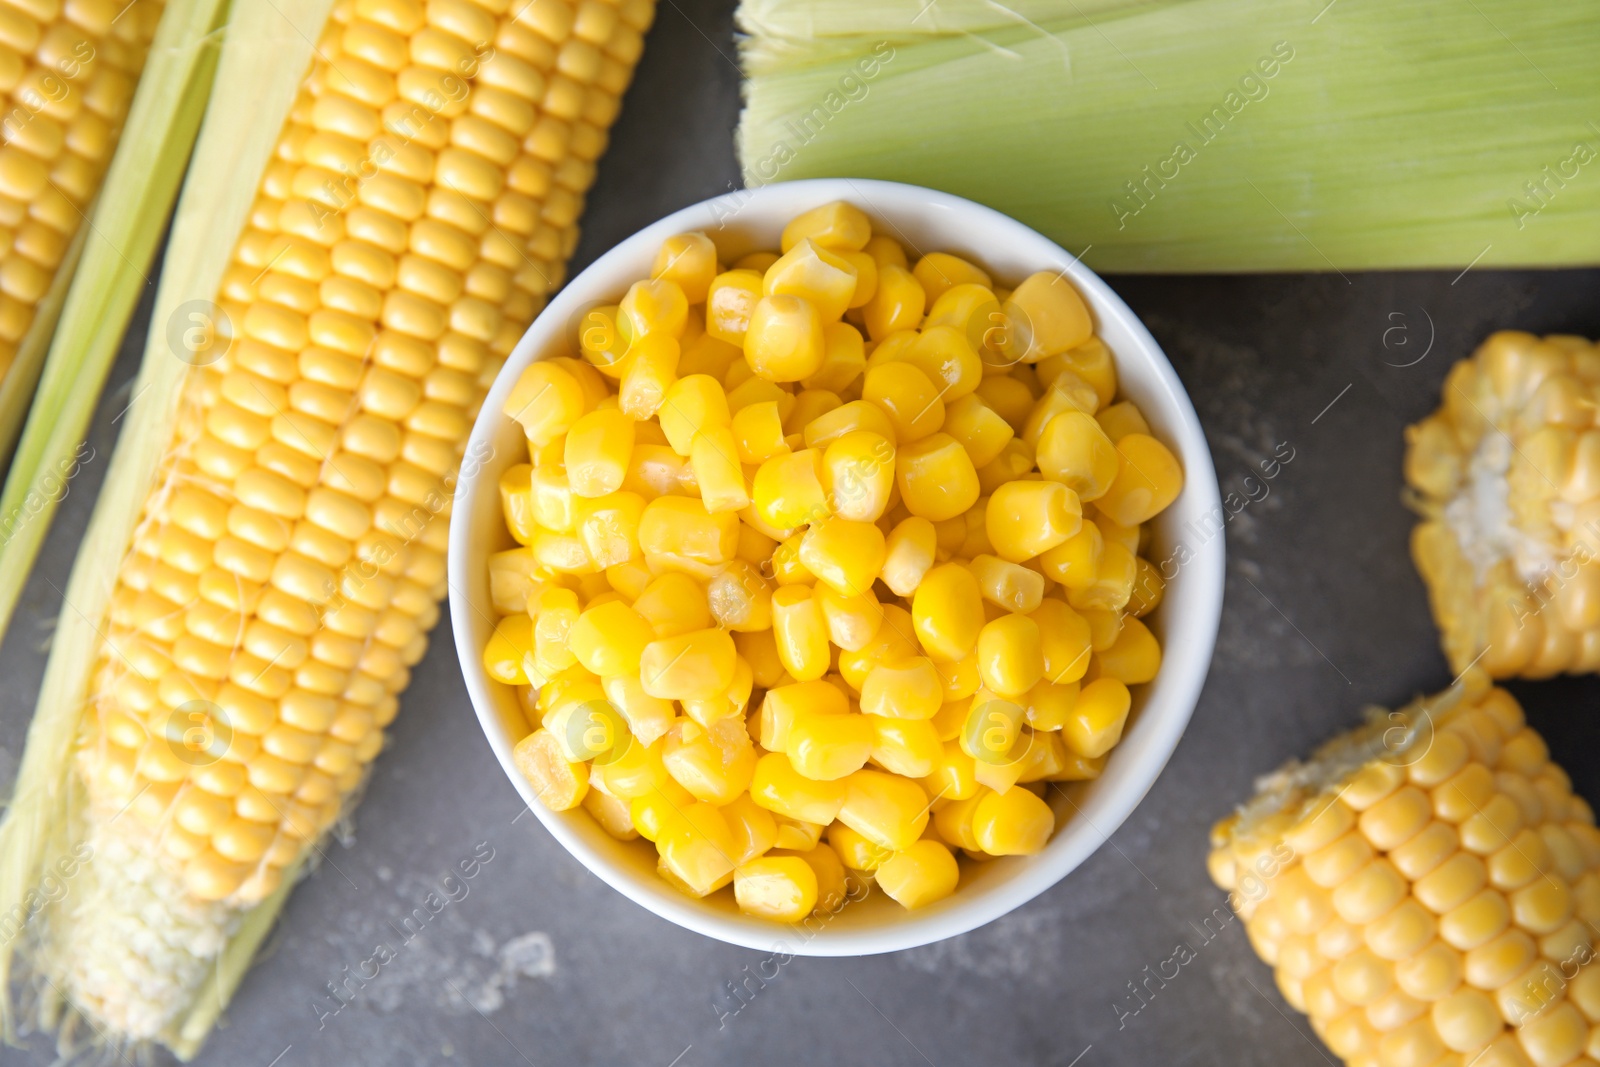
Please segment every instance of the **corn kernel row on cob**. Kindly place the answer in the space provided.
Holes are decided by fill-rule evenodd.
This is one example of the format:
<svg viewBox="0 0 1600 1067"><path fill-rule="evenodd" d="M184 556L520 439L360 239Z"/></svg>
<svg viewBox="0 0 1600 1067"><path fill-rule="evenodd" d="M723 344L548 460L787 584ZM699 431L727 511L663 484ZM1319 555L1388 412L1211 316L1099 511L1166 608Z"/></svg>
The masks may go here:
<svg viewBox="0 0 1600 1067"><path fill-rule="evenodd" d="M1583 338L1503 331L1491 335L1472 357L1455 365L1446 380L1440 409L1407 430L1406 478L1423 519L1411 538L1413 556L1426 584L1447 655L1458 672L1477 660L1493 677L1538 677L1600 670L1600 392L1600 350Z"/></svg>
<svg viewBox="0 0 1600 1067"><path fill-rule="evenodd" d="M0 379L4 379L64 261L106 171L163 7L161 0L124 5L113 0L5 0L0 3L0 175Z"/></svg>
<svg viewBox="0 0 1600 1067"><path fill-rule="evenodd" d="M108 857L43 956L61 965L71 1004L118 1039L171 1039L171 1028L246 911L270 896L340 812L378 749L446 591L443 551L455 468L486 386L561 274L577 238L576 220L654 10L649 0L425 0L337 0L219 288L218 343L198 349L178 403L175 427L111 598L75 762L89 802L89 840L100 857L145 856L136 870L111 872Z"/></svg>
<svg viewBox="0 0 1600 1067"><path fill-rule="evenodd" d="M1592 811L1525 720L1516 700L1475 667L1453 688L1328 743L1305 764L1293 763L1262 781L1256 798L1213 830L1210 872L1244 920L1253 947L1274 970L1278 987L1333 1051L1351 1065L1509 1067L1587 1065L1600 1060L1600 967L1593 962L1600 919L1600 839Z"/></svg>

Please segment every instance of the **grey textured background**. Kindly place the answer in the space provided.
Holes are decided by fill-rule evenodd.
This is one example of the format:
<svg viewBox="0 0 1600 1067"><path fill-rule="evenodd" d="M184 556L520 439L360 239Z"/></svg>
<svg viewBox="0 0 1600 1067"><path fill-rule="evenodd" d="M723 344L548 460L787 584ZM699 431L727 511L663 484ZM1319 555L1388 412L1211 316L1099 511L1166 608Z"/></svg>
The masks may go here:
<svg viewBox="0 0 1600 1067"><path fill-rule="evenodd" d="M910 952L859 960L794 959L740 1011L726 988L763 957L680 930L635 906L591 876L521 810L480 733L460 680L446 622L418 670L358 818L358 831L295 891L276 933L199 1062L240 1067L316 1064L637 1064L653 1067L780 1063L1127 1065L1162 1064L1317 1065L1332 1059L1282 1001L1236 925L1203 947L1191 929L1223 902L1204 874L1207 828L1265 771L1355 720L1363 703L1397 703L1450 681L1405 547L1411 520L1400 502L1401 428L1433 407L1446 368L1494 327L1600 334L1596 273L1473 272L1454 274L1109 279L1165 346L1207 426L1224 493L1238 488L1259 460L1287 441L1295 458L1229 529L1227 604L1215 661L1193 723L1162 779L1111 842L1063 882L1022 909L972 934ZM731 137L739 101L729 5L718 0L665 0L594 189L574 270L642 225L736 183ZM101 477L145 329L136 321L90 436L98 455L73 484L0 660L0 786L10 786L37 691L51 621ZM1594 682L1564 681L1514 687L1585 795L1600 802ZM343 1010L328 1018L325 984L355 968L479 841L495 851L468 887ZM1138 1014L1119 1021L1114 1004L1182 939L1198 946L1198 956ZM0 1049L0 1064L48 1064L50 1045L35 1036L26 1050Z"/></svg>

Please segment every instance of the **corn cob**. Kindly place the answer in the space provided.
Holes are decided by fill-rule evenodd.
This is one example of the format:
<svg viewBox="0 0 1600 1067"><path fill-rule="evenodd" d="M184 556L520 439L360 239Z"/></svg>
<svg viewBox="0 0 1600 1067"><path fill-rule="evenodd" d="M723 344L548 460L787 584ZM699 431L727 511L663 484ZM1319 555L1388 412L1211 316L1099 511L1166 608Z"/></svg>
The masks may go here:
<svg viewBox="0 0 1600 1067"><path fill-rule="evenodd" d="M110 161L164 6L161 0L126 5L109 0L63 4L53 0L9 0L0 8L0 284L0 462L10 453L82 243L77 238Z"/></svg>
<svg viewBox="0 0 1600 1067"><path fill-rule="evenodd" d="M1493 677L1538 677L1600 670L1600 429L1595 420L1600 397L1600 354L1588 341L1567 335L1542 338L1510 331L1492 334L1471 358L1459 362L1446 377L1440 410L1407 429L1406 480L1422 519L1412 535L1412 555L1427 586L1447 657L1457 673L1476 661Z"/></svg>
<svg viewBox="0 0 1600 1067"><path fill-rule="evenodd" d="M85 888L51 919L33 961L68 1003L114 1041L165 1040L186 1054L196 1047L195 1002L207 977L278 902L307 851L344 809L378 749L446 591L444 555L450 492L467 433L487 385L561 274L577 239L576 220L654 10L651 1L339 0L332 8L232 252L174 390L169 434L150 455L116 458L154 467L139 515L96 630L68 788L82 792L81 836L93 851ZM67 653L56 648L33 732L61 711ZM145 367L153 382L172 374L165 327L158 322ZM222 113L217 91L196 158L239 117ZM137 410L146 425L162 422L155 400Z"/></svg>
<svg viewBox="0 0 1600 1067"><path fill-rule="evenodd" d="M1209 870L1240 915L1257 954L1274 969L1278 988L1332 1050L1351 1065L1517 1067L1592 1064L1600 1055L1600 967L1593 964L1596 924L1600 924L1600 839L1589 804L1571 792L1570 780L1524 717L1515 699L1473 667L1456 686L1329 742L1306 763L1292 763L1259 783L1256 798L1213 830Z"/></svg>

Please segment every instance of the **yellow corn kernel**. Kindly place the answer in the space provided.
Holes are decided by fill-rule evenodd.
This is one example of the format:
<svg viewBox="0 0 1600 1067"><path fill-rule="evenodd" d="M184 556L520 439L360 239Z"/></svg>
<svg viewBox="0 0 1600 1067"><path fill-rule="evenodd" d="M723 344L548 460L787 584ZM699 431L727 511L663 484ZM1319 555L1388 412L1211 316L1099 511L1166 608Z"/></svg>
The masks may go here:
<svg viewBox="0 0 1600 1067"><path fill-rule="evenodd" d="M913 595L912 618L918 640L931 658L943 660L961 660L976 648L979 633L984 623L981 589L971 571L962 564L953 562L934 567L927 572Z"/></svg>
<svg viewBox="0 0 1600 1067"><path fill-rule="evenodd" d="M667 819L656 840L662 870L693 895L704 896L727 884L732 878L734 866L731 856L736 848L726 820L715 806L702 802L695 802L684 806L675 816Z"/></svg>
<svg viewBox="0 0 1600 1067"><path fill-rule="evenodd" d="M681 816L685 808L694 802L694 798L680 785L662 770L662 782L630 800L630 819L643 837L653 842L658 842L670 825Z"/></svg>
<svg viewBox="0 0 1600 1067"><path fill-rule="evenodd" d="M829 848L838 858L845 868L858 871L874 871L895 853L877 844L840 822L835 822L827 828L827 843Z"/></svg>
<svg viewBox="0 0 1600 1067"><path fill-rule="evenodd" d="M815 449L809 448L773 457L759 467L753 480L752 494L754 511L760 519L774 529L788 530L818 521L829 514L826 491L823 484L823 454Z"/></svg>
<svg viewBox="0 0 1600 1067"><path fill-rule="evenodd" d="M816 908L818 899L818 880L813 868L802 859L794 856L768 856L749 861L736 869L734 879L735 898L740 910L748 914L787 923L799 922Z"/></svg>
<svg viewBox="0 0 1600 1067"><path fill-rule="evenodd" d="M1093 581L1078 588L1069 588L1067 598L1070 605L1078 610L1093 610L1121 612L1131 597L1137 572L1137 561L1135 556L1121 544L1105 539Z"/></svg>
<svg viewBox="0 0 1600 1067"><path fill-rule="evenodd" d="M571 629L569 638L574 656L586 669L603 678L638 671L644 649L655 637L651 624L639 613L621 601L613 601L590 607L578 616Z"/></svg>
<svg viewBox="0 0 1600 1067"><path fill-rule="evenodd" d="M1083 685L1061 729L1063 739L1077 754L1090 758L1102 756L1120 740L1131 707L1131 697L1126 685L1114 678L1104 677Z"/></svg>
<svg viewBox="0 0 1600 1067"><path fill-rule="evenodd" d="M739 462L745 464L759 464L790 451L783 431L778 402L766 401L739 408L732 416L731 430Z"/></svg>
<svg viewBox="0 0 1600 1067"><path fill-rule="evenodd" d="M1014 563L1022 563L1059 545L1078 532L1082 525L1081 505L1072 490L1057 482L1038 480L1020 480L1003 484L990 496L985 514L985 528L996 555Z"/></svg>
<svg viewBox="0 0 1600 1067"><path fill-rule="evenodd" d="M701 499L686 497L658 497L645 505L640 517L638 537L641 551L648 556L679 557L714 567L732 560L737 549L739 523L738 514L731 512L709 513Z"/></svg>
<svg viewBox="0 0 1600 1067"><path fill-rule="evenodd" d="M827 672L831 658L826 621L810 587L805 585L787 585L779 588L772 596L773 629L779 659L791 677L799 681L808 681L820 678Z"/></svg>
<svg viewBox="0 0 1600 1067"><path fill-rule="evenodd" d="M1107 436L1114 444L1130 434L1140 434L1149 435L1151 431L1149 425L1136 405L1130 401L1122 401L1105 407L1096 414L1096 419Z"/></svg>
<svg viewBox="0 0 1600 1067"><path fill-rule="evenodd" d="M706 511L713 513L741 510L749 506L751 500L739 459L737 447L732 430L727 427L718 426L705 429L694 435L691 447L690 460Z"/></svg>
<svg viewBox="0 0 1600 1067"><path fill-rule="evenodd" d="M946 703L973 695L980 688L981 681L977 665L976 653L957 661L935 661L935 668L940 676L943 693L943 698Z"/></svg>
<svg viewBox="0 0 1600 1067"><path fill-rule="evenodd" d="M1014 430L980 395L975 393L962 396L947 404L942 430L958 441L966 451L975 468L983 468L997 459L1014 437Z"/></svg>
<svg viewBox="0 0 1600 1067"><path fill-rule="evenodd" d="M803 536L800 546L800 562L820 581L845 598L860 596L870 591L881 570L886 554L884 533L870 521L851 521L835 516L812 524Z"/></svg>
<svg viewBox="0 0 1600 1067"><path fill-rule="evenodd" d="M780 239L780 248L786 253L803 241L809 239L821 247L838 251L859 251L867 247L872 234L870 221L860 209L843 201L834 201L809 210L798 215L785 226Z"/></svg>
<svg viewBox="0 0 1600 1067"><path fill-rule="evenodd" d="M913 515L940 523L961 516L977 502L979 493L978 477L969 456L955 439L944 433L936 433L900 447L896 455L895 473L903 504Z"/></svg>
<svg viewBox="0 0 1600 1067"><path fill-rule="evenodd" d="M1093 414L1098 404L1098 396L1092 385L1070 372L1063 372L1054 379L1044 394L1033 406L1019 434L1020 438L1030 446L1036 448L1046 426L1058 415L1070 411L1077 411Z"/></svg>
<svg viewBox="0 0 1600 1067"><path fill-rule="evenodd" d="M563 368L548 361L539 361L530 365L518 379L504 406L504 413L522 426L529 441L542 446L566 434L586 410L584 393L576 377Z"/></svg>
<svg viewBox="0 0 1600 1067"><path fill-rule="evenodd" d="M995 489L1009 481L1016 480L1032 473L1034 469L1034 459L1032 447L1025 441L1014 438L1005 445L997 458L978 470L981 493L992 494Z"/></svg>
<svg viewBox="0 0 1600 1067"><path fill-rule="evenodd" d="M889 772L911 778L924 779L931 775L942 754L942 746L932 721L928 719L903 719L872 715L867 715L873 734L870 759Z"/></svg>
<svg viewBox="0 0 1600 1067"><path fill-rule="evenodd" d="M662 332L676 339L683 333L688 314L688 302L683 292L674 282L664 279L653 279L633 283L619 305L619 315L628 319L633 338L641 338L650 333Z"/></svg>
<svg viewBox="0 0 1600 1067"><path fill-rule="evenodd" d="M690 720L681 720L673 725L662 739L661 758L664 767L670 776L698 800L717 805L729 804L749 787L756 763L756 753L742 723L724 719L715 721L709 728Z"/></svg>
<svg viewBox="0 0 1600 1067"><path fill-rule="evenodd" d="M695 435L706 429L730 426L731 417L726 395L720 382L709 375L695 374L680 378L667 390L658 413L659 425L673 451L684 457L690 457Z"/></svg>
<svg viewBox="0 0 1600 1067"><path fill-rule="evenodd" d="M849 711L848 699L840 689L828 681L816 680L785 685L767 690L759 714L759 744L770 752L783 752L787 749L789 728L801 717L812 716L843 715Z"/></svg>
<svg viewBox="0 0 1600 1067"><path fill-rule="evenodd" d="M538 590L539 584L533 577L533 557L525 548L515 548L491 554L488 565L490 583L491 599L497 612L506 615L526 612L529 596Z"/></svg>
<svg viewBox="0 0 1600 1067"><path fill-rule="evenodd" d="M566 761L555 736L542 728L522 739L513 750L514 760L518 768L533 789L540 802L553 811L569 810L581 803L588 789L589 768L586 764Z"/></svg>
<svg viewBox="0 0 1600 1067"><path fill-rule="evenodd" d="M841 405L815 417L803 427L802 434L805 446L814 449L825 449L841 437L857 431L869 431L883 438L893 447L897 440L894 424L882 408L868 400L856 400Z"/></svg>
<svg viewBox="0 0 1600 1067"><path fill-rule="evenodd" d="M572 527L588 558L596 567L609 568L632 561L640 554L639 528L645 506L643 498L636 493L621 491L601 497L572 499Z"/></svg>
<svg viewBox="0 0 1600 1067"><path fill-rule="evenodd" d="M584 497L599 497L620 490L627 469L634 438L633 422L618 409L600 409L579 418L566 435L564 460L568 480L573 494Z"/></svg>
<svg viewBox="0 0 1600 1067"><path fill-rule="evenodd" d="M823 322L816 305L803 296L781 295L763 296L752 309L744 341L744 350L750 369L760 378L775 382L798 381L814 374L821 368L825 353Z"/></svg>
<svg viewBox="0 0 1600 1067"><path fill-rule="evenodd" d="M1046 678L1035 685L1022 700L1028 724L1034 731L1057 731L1063 729L1075 709L1080 692L1079 682L1055 683Z"/></svg>
<svg viewBox="0 0 1600 1067"><path fill-rule="evenodd" d="M607 699L624 718L631 734L641 745L650 746L665 733L676 715L671 701L651 696L637 677L630 675L617 675L603 679L603 690Z"/></svg>
<svg viewBox="0 0 1600 1067"><path fill-rule="evenodd" d="M1001 793L990 792L978 802L973 811L972 822L973 835L982 851L994 856L1035 854L1043 849L1054 829L1055 815L1045 802L1026 789L1013 788Z"/></svg>
<svg viewBox="0 0 1600 1067"><path fill-rule="evenodd" d="M886 894L908 909L917 909L953 894L959 880L959 867L949 848L939 841L921 839L904 850L895 853L877 868L876 883Z"/></svg>
<svg viewBox="0 0 1600 1067"><path fill-rule="evenodd" d="M783 541L773 550L770 561L770 566L774 579L779 586L802 584L809 584L813 577L800 561L799 550L803 537L803 533L797 533Z"/></svg>
<svg viewBox="0 0 1600 1067"><path fill-rule="evenodd" d="M1023 735L1022 728L1026 720L1026 711L1022 704L981 688L973 696L958 738L962 751L980 763L996 766L1005 766L1013 763L1019 741Z"/></svg>
<svg viewBox="0 0 1600 1067"><path fill-rule="evenodd" d="M1093 669L1102 679L1116 679L1127 685L1141 684L1153 680L1159 670L1162 655L1159 643L1142 621L1130 616L1124 620L1122 630L1109 648L1095 654Z"/></svg>
<svg viewBox="0 0 1600 1067"><path fill-rule="evenodd" d="M569 646L570 628L579 615L579 604L575 593L565 588L548 587L539 594L534 628L535 644L535 661L541 673L548 675L564 670L575 662Z"/></svg>
<svg viewBox="0 0 1600 1067"><path fill-rule="evenodd" d="M859 330L849 323L825 321L823 326L824 352L822 365L810 376L801 381L806 389L823 389L838 392L848 387L859 378L866 368L866 358L863 339ZM864 266L859 260L865 258L860 252L846 257L856 264L858 275L856 293L851 306L856 306L855 299L865 300L861 295L864 286L875 286L876 272L869 259Z"/></svg>
<svg viewBox="0 0 1600 1067"><path fill-rule="evenodd" d="M1134 584L1126 606L1129 614L1136 618L1142 618L1148 615L1158 607L1163 597L1165 584L1157 567L1141 557L1136 559Z"/></svg>
<svg viewBox="0 0 1600 1067"><path fill-rule="evenodd" d="M786 295L802 297L814 307L824 323L838 320L851 303L857 284L857 271L855 265L837 253L822 247L807 238L802 238L766 270L763 280L763 294L768 295Z"/></svg>
<svg viewBox="0 0 1600 1067"><path fill-rule="evenodd" d="M1055 416L1045 425L1037 446L1037 461L1041 473L1073 490L1082 502L1093 501L1106 494L1118 472L1118 453L1115 445L1092 416L1080 411L1066 411Z"/></svg>
<svg viewBox="0 0 1600 1067"><path fill-rule="evenodd" d="M1146 434L1132 433L1121 438L1116 444L1118 471L1108 491L1094 502L1099 510L1120 525L1132 527L1148 521L1173 502L1182 488L1183 474L1177 459L1161 442Z"/></svg>
<svg viewBox="0 0 1600 1067"><path fill-rule="evenodd" d="M895 449L888 439L872 431L860 430L847 433L834 439L823 454L821 473L822 483L833 513L841 518L866 523L876 522L887 509L895 487Z"/></svg>
<svg viewBox="0 0 1600 1067"><path fill-rule="evenodd" d="M993 281L985 271L967 260L949 253L931 252L922 256L913 269L913 274L925 290L930 307L936 304L952 288L963 285L973 285L992 290Z"/></svg>
<svg viewBox="0 0 1600 1067"><path fill-rule="evenodd" d="M927 795L917 783L893 774L872 770L859 770L842 781L845 797L837 816L840 822L874 843L894 851L906 850L920 837L929 820L929 804Z"/></svg>
<svg viewBox="0 0 1600 1067"><path fill-rule="evenodd" d="M896 719L929 720L938 712L943 702L943 686L933 663L924 656L911 656L891 662L879 662L867 672L860 686L862 711L870 715Z"/></svg>
<svg viewBox="0 0 1600 1067"><path fill-rule="evenodd" d="M677 285L690 305L700 304L706 301L712 282L717 274L717 251L711 239L704 232L692 231L667 238L658 251L651 269L651 278L670 280Z"/></svg>
<svg viewBox="0 0 1600 1067"><path fill-rule="evenodd" d="M984 599L1002 609L1025 615L1034 612L1041 604L1045 588L1045 578L1039 572L991 555L978 555L973 558L968 566L977 582Z"/></svg>
<svg viewBox="0 0 1600 1067"><path fill-rule="evenodd" d="M574 527L574 497L565 472L546 467L537 467L532 471L532 504L534 521L546 530L554 532L570 532Z"/></svg>
<svg viewBox="0 0 1600 1067"><path fill-rule="evenodd" d="M657 640L645 646L641 656L640 677L646 692L652 696L670 700L711 699L728 689L733 680L736 654L732 640L726 630L704 629Z"/></svg>
<svg viewBox="0 0 1600 1067"><path fill-rule="evenodd" d="M813 589L827 626L829 641L843 651L852 652L864 648L876 635L883 621L883 610L871 586L859 595L848 597L841 595L826 584Z"/></svg>
<svg viewBox="0 0 1600 1067"><path fill-rule="evenodd" d="M1083 343L1062 353L1047 357L1034 366L1040 380L1048 386L1061 372L1070 372L1092 385L1096 392L1099 404L1102 408L1111 403L1117 391L1118 381L1114 360L1110 351L1100 339L1093 337Z"/></svg>
<svg viewBox="0 0 1600 1067"><path fill-rule="evenodd" d="M499 483L502 510L508 529L519 544L526 545L531 543L536 532L532 485L533 468L526 464L517 464L510 467L502 474Z"/></svg>
<svg viewBox="0 0 1600 1067"><path fill-rule="evenodd" d="M602 792L596 787L586 793L582 805L601 826L616 839L625 841L637 839L640 835L632 822L630 808L628 802Z"/></svg>
<svg viewBox="0 0 1600 1067"><path fill-rule="evenodd" d="M898 523L887 536L884 562L881 571L881 578L895 595L903 597L912 596L935 561L936 533L932 522L925 518L913 516Z"/></svg>
<svg viewBox="0 0 1600 1067"><path fill-rule="evenodd" d="M945 804L934 814L934 827L939 836L952 847L959 847L970 852L981 852L972 827L974 813L979 802L989 792L985 787L974 785L972 791L964 797L956 798Z"/></svg>
<svg viewBox="0 0 1600 1067"><path fill-rule="evenodd" d="M734 631L752 632L770 629L772 624L772 588L755 567L743 560L734 560L717 573L707 586L706 599L711 613L719 625Z"/></svg>
<svg viewBox="0 0 1600 1067"><path fill-rule="evenodd" d="M585 360L607 378L619 379L626 368L626 353L633 339L631 321L621 314L618 306L608 305L590 309L584 315L578 327L579 348Z"/></svg>
<svg viewBox="0 0 1600 1067"><path fill-rule="evenodd" d="M710 284L706 301L706 333L713 338L742 348L756 304L762 297L763 280L761 272L747 269L735 269L716 276Z"/></svg>
<svg viewBox="0 0 1600 1067"><path fill-rule="evenodd" d="M939 388L917 367L907 362L892 361L870 366L863 379L862 400L879 408L887 417L894 431L894 440L902 446L937 432L945 420L945 404Z"/></svg>
<svg viewBox="0 0 1600 1067"><path fill-rule="evenodd" d="M1000 695L1015 698L1027 693L1044 675L1044 664L1040 628L1034 620L1023 614L1007 614L984 625L977 641L978 667L984 686Z"/></svg>
<svg viewBox="0 0 1600 1067"><path fill-rule="evenodd" d="M871 754L874 737L873 727L868 717L860 714L801 714L789 726L784 750L794 770L808 778L825 781L838 780L862 768Z"/></svg>
<svg viewBox="0 0 1600 1067"><path fill-rule="evenodd" d="M1006 321L1006 335L1003 350L1011 362L1035 363L1044 358L1062 353L1089 340L1092 335L1092 324L1088 310L1082 298L1062 273L1042 271L1032 275L1016 288L1002 306Z"/></svg>
<svg viewBox="0 0 1600 1067"><path fill-rule="evenodd" d="M826 825L836 818L845 802L850 778L838 781L812 780L795 770L787 756L779 752L769 752L758 759L749 791L754 803L781 816L808 823Z"/></svg>
<svg viewBox="0 0 1600 1067"><path fill-rule="evenodd" d="M657 415L671 386L675 383L680 360L680 345L670 334L658 331L638 338L629 349L618 395L618 408L632 420L645 420Z"/></svg>
<svg viewBox="0 0 1600 1067"><path fill-rule="evenodd" d="M1046 576L1062 584L1069 592L1087 589L1095 582L1104 550L1103 534L1095 523L1088 522L1082 524L1077 532L1059 545L1040 554L1037 558L1038 564Z"/></svg>
<svg viewBox="0 0 1600 1067"><path fill-rule="evenodd" d="M683 573L669 571L650 581L635 599L633 608L650 622L657 638L665 638L711 627L714 622L708 604L706 589L694 578Z"/></svg>
<svg viewBox="0 0 1600 1067"><path fill-rule="evenodd" d="M918 329L928 304L924 288L913 274L902 266L880 262L875 293L861 308L862 318L871 339L877 342L897 331Z"/></svg>
<svg viewBox="0 0 1600 1067"><path fill-rule="evenodd" d="M775 846L778 832L776 820L772 813L754 803L748 793L744 793L719 809L727 823L735 846L731 856L736 865L742 865L766 853Z"/></svg>

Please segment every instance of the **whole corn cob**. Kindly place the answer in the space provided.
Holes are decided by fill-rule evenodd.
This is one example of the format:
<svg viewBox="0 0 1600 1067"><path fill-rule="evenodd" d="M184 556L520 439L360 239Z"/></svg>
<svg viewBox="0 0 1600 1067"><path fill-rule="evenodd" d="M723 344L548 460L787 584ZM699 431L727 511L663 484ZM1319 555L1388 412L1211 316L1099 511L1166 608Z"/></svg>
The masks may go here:
<svg viewBox="0 0 1600 1067"><path fill-rule="evenodd" d="M164 6L163 0L147 0L125 5L114 0L87 0L63 4L56 0L8 0L0 5L0 271L0 461L8 456L39 373L40 365L81 245L77 238L111 158Z"/></svg>
<svg viewBox="0 0 1600 1067"><path fill-rule="evenodd" d="M651 1L337 0L326 20L288 114L230 257L213 270L215 300L196 312L176 376L164 323L155 328L144 376L171 392L136 409L146 426L167 424L165 439L121 448L109 480L145 464L143 502L113 552L127 550L96 613L93 577L117 503L103 499L67 600L97 639L56 646L21 779L50 781L45 746L71 721L70 768L57 788L82 804L60 817L93 852L82 885L41 924L32 962L67 1004L115 1042L159 1039L191 1054L216 1011L209 975L232 983L311 846L344 809L381 744L446 589L444 555L450 494L468 430L488 383L561 274L577 238L576 220L654 10ZM235 133L240 116L230 110L261 69L232 67L226 50L197 158ZM168 261L169 273L199 275L173 256L206 221L198 209L217 177L192 174ZM13 812L0 863L30 849L36 866L60 826ZM227 49L259 49L236 19ZM72 687L74 665L86 671L87 686Z"/></svg>
<svg viewBox="0 0 1600 1067"><path fill-rule="evenodd" d="M1600 425L1595 421L1600 392L1600 351L1583 338L1503 331L1491 335L1471 358L1459 362L1446 377L1440 410L1407 429L1406 479L1422 519L1412 536L1412 554L1427 586L1446 654L1457 672L1476 661L1493 677L1538 677L1600 670Z"/></svg>
<svg viewBox="0 0 1600 1067"><path fill-rule="evenodd" d="M1520 1067L1594 1063L1600 1054L1600 966L1594 965L1596 924L1600 924L1600 838L1590 806L1571 792L1570 782L1513 698L1475 667L1456 686L1329 742L1306 763L1292 763L1261 781L1255 799L1214 829L1209 867L1245 923L1252 946L1271 967L1285 1000L1310 1016L1312 1028L1350 1065Z"/></svg>

